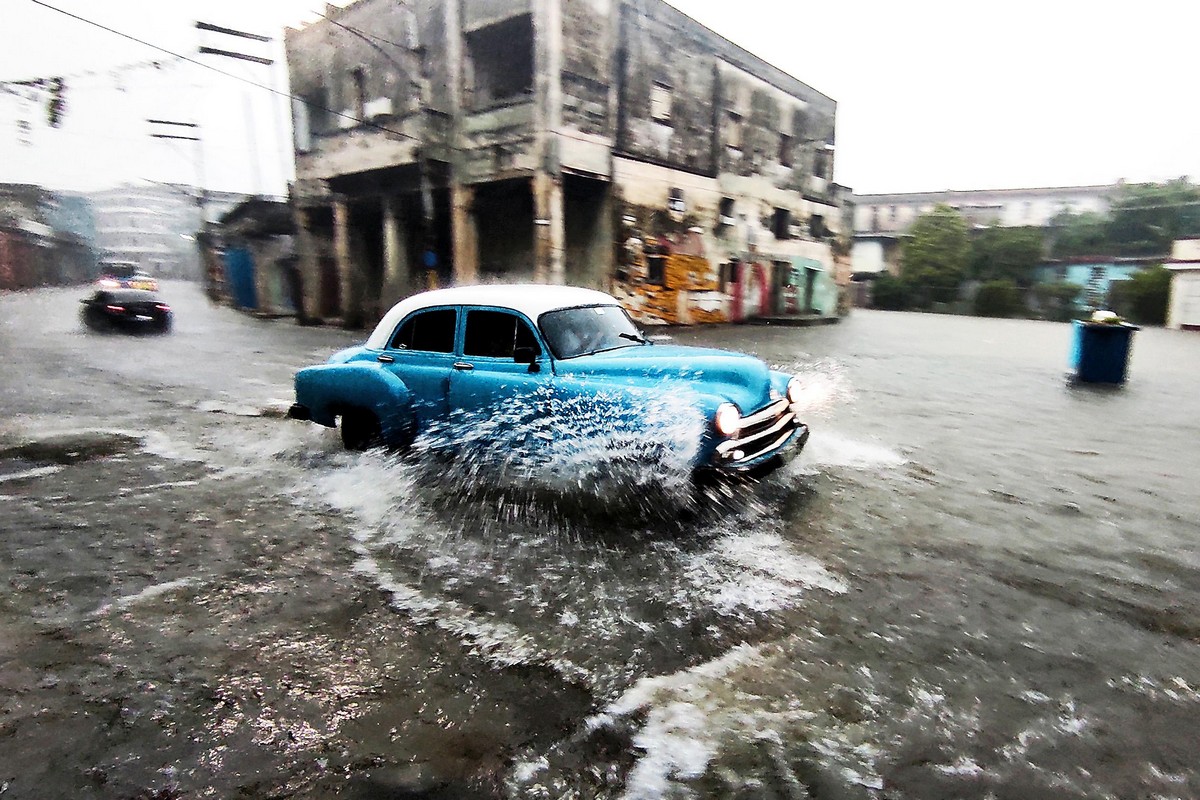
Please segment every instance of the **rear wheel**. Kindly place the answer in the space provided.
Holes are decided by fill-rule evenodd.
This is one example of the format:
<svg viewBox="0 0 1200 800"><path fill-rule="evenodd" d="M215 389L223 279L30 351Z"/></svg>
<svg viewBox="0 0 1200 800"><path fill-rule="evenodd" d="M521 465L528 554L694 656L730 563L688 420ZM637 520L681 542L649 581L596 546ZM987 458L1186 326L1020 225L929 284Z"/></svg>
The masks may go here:
<svg viewBox="0 0 1200 800"><path fill-rule="evenodd" d="M378 419L372 412L362 409L351 409L344 412L341 416L341 436L345 449L352 451L362 451L383 445L381 427Z"/></svg>

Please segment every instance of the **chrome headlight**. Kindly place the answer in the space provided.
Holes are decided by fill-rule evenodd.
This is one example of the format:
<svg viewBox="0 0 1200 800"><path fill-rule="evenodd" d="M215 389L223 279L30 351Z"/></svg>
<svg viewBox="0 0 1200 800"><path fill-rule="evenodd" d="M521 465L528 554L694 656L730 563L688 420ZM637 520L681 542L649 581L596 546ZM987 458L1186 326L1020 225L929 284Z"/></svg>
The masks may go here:
<svg viewBox="0 0 1200 800"><path fill-rule="evenodd" d="M730 436L737 432L740 428L741 418L741 414L737 407L731 403L723 403L718 407L714 416L714 425L717 431L723 435Z"/></svg>
<svg viewBox="0 0 1200 800"><path fill-rule="evenodd" d="M803 387L800 379L796 377L792 377L789 381L787 387L787 397L790 404L798 404L801 399L803 391Z"/></svg>

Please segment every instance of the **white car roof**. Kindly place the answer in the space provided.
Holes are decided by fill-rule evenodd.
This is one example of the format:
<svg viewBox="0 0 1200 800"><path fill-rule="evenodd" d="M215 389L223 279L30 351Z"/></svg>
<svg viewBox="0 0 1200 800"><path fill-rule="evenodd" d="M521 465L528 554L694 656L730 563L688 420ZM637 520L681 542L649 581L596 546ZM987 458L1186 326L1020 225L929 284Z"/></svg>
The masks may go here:
<svg viewBox="0 0 1200 800"><path fill-rule="evenodd" d="M510 309L524 314L536 323L541 314L558 309L592 305L619 305L617 300L604 292L579 287L539 284L490 284L454 287L423 292L400 301L386 313L366 342L367 348L378 349L384 348L397 324L410 313L421 308L451 305L491 306Z"/></svg>

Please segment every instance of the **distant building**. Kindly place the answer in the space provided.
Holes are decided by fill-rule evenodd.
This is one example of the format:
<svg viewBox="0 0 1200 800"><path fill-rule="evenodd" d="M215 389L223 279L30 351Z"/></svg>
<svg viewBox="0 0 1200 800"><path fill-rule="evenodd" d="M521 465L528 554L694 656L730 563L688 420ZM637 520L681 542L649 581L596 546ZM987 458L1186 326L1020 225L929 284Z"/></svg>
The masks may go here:
<svg viewBox="0 0 1200 800"><path fill-rule="evenodd" d="M1175 241L1170 259L1164 265L1174 273L1172 277L1169 306L1166 325L1170 328L1195 331L1200 330L1200 239L1185 239Z"/></svg>
<svg viewBox="0 0 1200 800"><path fill-rule="evenodd" d="M1022 226L1045 227L1062 212L1107 214L1111 199L1122 184L1108 185L992 190L966 190L912 193L851 195L848 200L853 206L853 243L851 253L852 270L857 275L885 272L899 274L899 242L915 221L938 205L947 205L957 210L974 227L1013 227Z"/></svg>
<svg viewBox="0 0 1200 800"><path fill-rule="evenodd" d="M97 254L92 239L91 213L87 203L81 198L26 184L0 184L0 290L24 289L42 286L70 285L90 281L96 271Z"/></svg>
<svg viewBox="0 0 1200 800"><path fill-rule="evenodd" d="M135 264L155 277L199 280L202 275L197 245L197 233L202 230L200 191L193 186L170 184L127 184L87 194L94 212L96 243L101 260ZM234 193L209 191L204 194L205 217L214 220L246 196Z"/></svg>
<svg viewBox="0 0 1200 800"><path fill-rule="evenodd" d="M848 254L838 257L832 244L842 228L842 189L832 183L836 104L828 97L720 36L660 0L461 0L449 3L361 0L343 8L325 7L328 18L286 33L290 85L302 101L293 105L297 178L294 191L304 310L309 318L339 318L349 327L368 324L399 298L434 284L524 280L590 286L615 292L642 321L674 323L733 320L784 313L837 313L837 269L848 275Z"/></svg>

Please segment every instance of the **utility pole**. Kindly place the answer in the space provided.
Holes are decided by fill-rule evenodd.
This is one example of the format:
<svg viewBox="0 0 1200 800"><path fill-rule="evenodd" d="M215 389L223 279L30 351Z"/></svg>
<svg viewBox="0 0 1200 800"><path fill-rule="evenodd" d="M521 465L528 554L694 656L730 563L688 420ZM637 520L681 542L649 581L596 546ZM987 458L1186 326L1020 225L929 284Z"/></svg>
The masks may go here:
<svg viewBox="0 0 1200 800"><path fill-rule="evenodd" d="M161 119L146 119L153 127L149 136L160 139L190 141L196 143L196 150L195 163L197 186L196 202L200 212L200 222L202 229L206 222L206 213L207 193L204 169L203 144L198 123Z"/></svg>
<svg viewBox="0 0 1200 800"><path fill-rule="evenodd" d="M194 26L200 31L266 45L273 41L272 37L248 32L207 22L197 21ZM202 45L197 49L200 54L211 55L243 61L270 67L276 63L273 58L221 47ZM257 144L252 116L253 106L248 95L244 95L244 116L250 148L251 166L255 180L255 191L261 191ZM287 152L292 152L284 130L278 102L272 98L271 107L279 146L288 145ZM288 180L288 165L283 160L280 178L286 184ZM270 82L273 90L275 83L273 71Z"/></svg>

